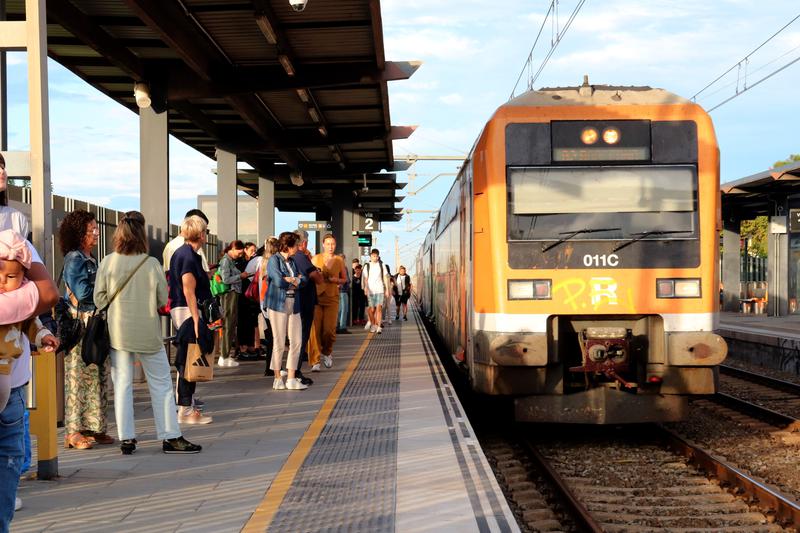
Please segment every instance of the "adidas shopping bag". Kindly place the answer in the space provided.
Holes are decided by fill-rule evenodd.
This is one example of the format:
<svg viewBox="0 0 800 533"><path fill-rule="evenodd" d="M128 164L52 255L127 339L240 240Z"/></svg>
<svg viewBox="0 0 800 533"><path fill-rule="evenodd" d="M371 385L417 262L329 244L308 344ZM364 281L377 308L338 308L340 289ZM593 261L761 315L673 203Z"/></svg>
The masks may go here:
<svg viewBox="0 0 800 533"><path fill-rule="evenodd" d="M212 355L203 353L199 345L191 342L188 346L184 380L191 382L205 382L213 380L213 365L214 361Z"/></svg>

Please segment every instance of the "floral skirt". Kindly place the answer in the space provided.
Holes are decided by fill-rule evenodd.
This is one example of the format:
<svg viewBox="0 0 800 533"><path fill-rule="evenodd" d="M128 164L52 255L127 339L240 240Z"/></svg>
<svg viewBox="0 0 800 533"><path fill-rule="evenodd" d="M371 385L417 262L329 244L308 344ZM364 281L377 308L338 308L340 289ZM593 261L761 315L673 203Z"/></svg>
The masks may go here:
<svg viewBox="0 0 800 533"><path fill-rule="evenodd" d="M110 362L108 358L101 369L94 365L86 366L82 359L80 341L65 357L65 395L64 400L65 414L64 423L66 435L85 431L99 433L105 433L107 429L106 411L108 406L107 383L110 370Z"/></svg>

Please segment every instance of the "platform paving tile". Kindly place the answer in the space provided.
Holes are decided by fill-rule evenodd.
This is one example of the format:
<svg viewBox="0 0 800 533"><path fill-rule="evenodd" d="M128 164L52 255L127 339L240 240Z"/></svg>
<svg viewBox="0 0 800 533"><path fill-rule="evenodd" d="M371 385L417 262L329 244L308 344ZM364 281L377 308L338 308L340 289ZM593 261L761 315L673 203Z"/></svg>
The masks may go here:
<svg viewBox="0 0 800 533"><path fill-rule="evenodd" d="M181 456L163 454L155 433L146 385L137 383L134 396L139 445L134 456L121 456L118 446L99 446L87 451L59 450L59 479L52 481L24 480L19 487L25 505L12 522L11 533L48 532L186 531L233 532L241 529L263 497L266 490L305 431L365 336L348 334L346 342L337 343L336 365L333 369L311 375L316 382L308 391L272 391L272 379L263 376L264 362L247 362L234 369L216 369L215 382L198 385L198 394L206 403L207 411L215 420L210 425L182 427L186 438L205 447L201 454ZM112 404L108 410L109 434L116 435Z"/></svg>

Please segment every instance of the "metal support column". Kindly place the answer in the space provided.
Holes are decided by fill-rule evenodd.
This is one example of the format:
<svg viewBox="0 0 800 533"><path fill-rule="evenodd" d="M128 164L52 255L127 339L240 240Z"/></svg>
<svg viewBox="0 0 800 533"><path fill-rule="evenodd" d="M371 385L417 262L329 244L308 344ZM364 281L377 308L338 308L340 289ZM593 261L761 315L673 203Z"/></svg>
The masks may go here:
<svg viewBox="0 0 800 533"><path fill-rule="evenodd" d="M787 227L788 221L788 206L786 198L774 198L775 211L770 220L768 239L768 269L767 273L768 297L768 315L773 316L788 316L788 273L789 251Z"/></svg>
<svg viewBox="0 0 800 533"><path fill-rule="evenodd" d="M0 151L5 151L8 149L7 140L8 142L7 129L8 118L7 95L7 65L6 52L0 48ZM0 0L0 21L6 21L6 0Z"/></svg>
<svg viewBox="0 0 800 533"><path fill-rule="evenodd" d="M316 208L316 221L325 221L330 222L332 218L332 211L331 206L324 206ZM324 230L316 231L315 244L315 253L322 253L322 239L328 231Z"/></svg>
<svg viewBox="0 0 800 533"><path fill-rule="evenodd" d="M217 228L212 228L212 232L216 231L220 244L220 250L229 243L237 238L238 234L237 176L237 162L235 154L218 148L216 152L217 164L217 214L216 218Z"/></svg>
<svg viewBox="0 0 800 533"><path fill-rule="evenodd" d="M266 238L275 234L275 188L273 179L265 176L259 176L258 185L258 232L259 246L264 244Z"/></svg>
<svg viewBox="0 0 800 533"><path fill-rule="evenodd" d="M337 240L337 246L339 250L346 255L348 269L353 258L358 256L357 239L352 235L353 225L353 197L351 191L346 190L335 190L333 194L332 211L332 232Z"/></svg>
<svg viewBox="0 0 800 533"><path fill-rule="evenodd" d="M148 226L148 233L151 254L160 257L163 246L169 239L169 148L167 112L156 113L151 107L139 109L140 125L140 210L145 217Z"/></svg>
<svg viewBox="0 0 800 533"><path fill-rule="evenodd" d="M30 153L32 221L33 242L52 274L53 271L53 256L50 163L48 94L46 0L26 0L26 23L28 62L28 85L30 140Z"/></svg>
<svg viewBox="0 0 800 533"><path fill-rule="evenodd" d="M741 221L735 218L723 216L723 254L721 278L723 289L723 296L722 311L734 312L738 312L740 307L740 286L741 282L740 275L740 231Z"/></svg>

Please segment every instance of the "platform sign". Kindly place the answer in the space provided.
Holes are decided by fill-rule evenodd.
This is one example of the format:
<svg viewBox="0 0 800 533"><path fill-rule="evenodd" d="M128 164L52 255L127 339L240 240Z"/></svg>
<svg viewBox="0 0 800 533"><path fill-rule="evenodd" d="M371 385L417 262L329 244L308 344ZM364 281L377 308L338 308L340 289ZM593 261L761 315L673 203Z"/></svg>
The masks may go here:
<svg viewBox="0 0 800 533"><path fill-rule="evenodd" d="M375 214L371 212L365 212L361 213L355 213L354 218L353 231L363 232L366 231L371 232L380 231L380 223L377 219Z"/></svg>
<svg viewBox="0 0 800 533"><path fill-rule="evenodd" d="M298 229L309 231L322 231L331 230L332 227L330 222L326 221L299 221L298 224Z"/></svg>
<svg viewBox="0 0 800 533"><path fill-rule="evenodd" d="M367 248L372 246L372 234L368 232L359 232L357 235L357 242L358 246L363 247L367 247Z"/></svg>
<svg viewBox="0 0 800 533"><path fill-rule="evenodd" d="M789 231L793 233L800 233L800 209L789 209Z"/></svg>

